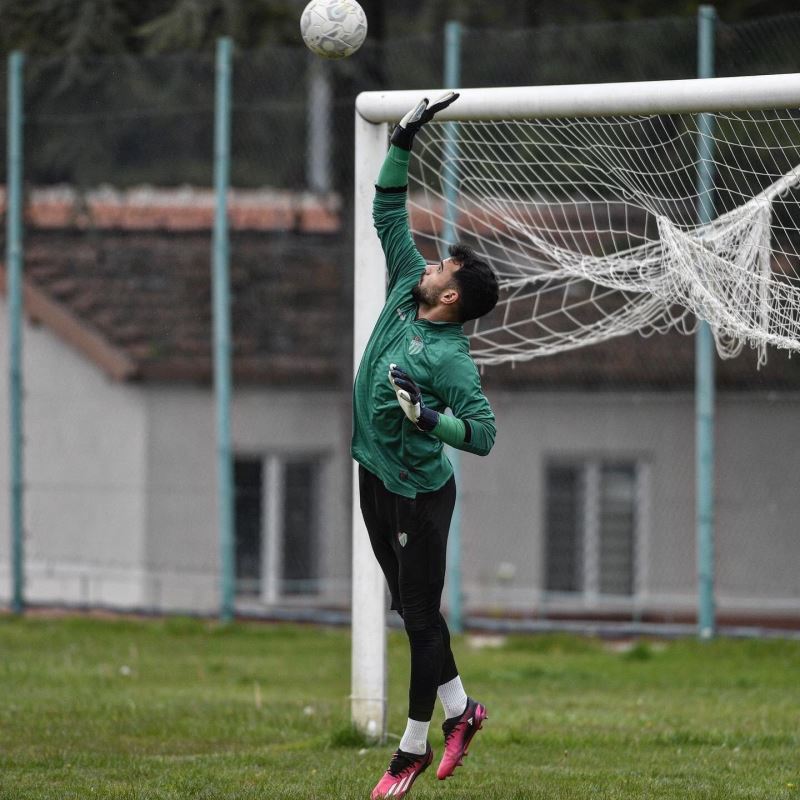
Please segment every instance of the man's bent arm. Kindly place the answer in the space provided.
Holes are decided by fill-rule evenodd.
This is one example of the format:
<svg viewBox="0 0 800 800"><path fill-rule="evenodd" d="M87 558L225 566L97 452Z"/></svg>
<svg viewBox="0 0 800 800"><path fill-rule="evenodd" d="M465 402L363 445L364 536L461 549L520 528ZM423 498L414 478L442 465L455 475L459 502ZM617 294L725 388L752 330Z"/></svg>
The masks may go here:
<svg viewBox="0 0 800 800"><path fill-rule="evenodd" d="M465 419L439 414L439 419L437 425L430 433L445 443L457 449L482 456L488 455L494 443L496 430L493 419Z"/></svg>
<svg viewBox="0 0 800 800"><path fill-rule="evenodd" d="M474 363L468 355L462 354L448 360L442 364L437 377L437 393L450 407L454 416L450 417L440 414L438 423L431 433L444 442L460 450L483 456L487 455L492 449L496 434L495 417L490 405L483 393L478 372Z"/></svg>

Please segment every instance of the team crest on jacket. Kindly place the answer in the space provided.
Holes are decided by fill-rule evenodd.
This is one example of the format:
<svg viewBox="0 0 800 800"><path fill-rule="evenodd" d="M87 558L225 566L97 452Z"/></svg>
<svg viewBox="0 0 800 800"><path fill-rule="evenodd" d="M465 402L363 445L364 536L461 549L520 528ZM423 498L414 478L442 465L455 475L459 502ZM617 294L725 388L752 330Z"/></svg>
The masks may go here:
<svg viewBox="0 0 800 800"><path fill-rule="evenodd" d="M398 540L401 547L405 547L406 544L408 539L407 533L403 532L399 532L398 535Z"/></svg>
<svg viewBox="0 0 800 800"><path fill-rule="evenodd" d="M411 340L409 344L408 351L408 355L417 355L423 350L424 346L424 342L419 335L415 335Z"/></svg>

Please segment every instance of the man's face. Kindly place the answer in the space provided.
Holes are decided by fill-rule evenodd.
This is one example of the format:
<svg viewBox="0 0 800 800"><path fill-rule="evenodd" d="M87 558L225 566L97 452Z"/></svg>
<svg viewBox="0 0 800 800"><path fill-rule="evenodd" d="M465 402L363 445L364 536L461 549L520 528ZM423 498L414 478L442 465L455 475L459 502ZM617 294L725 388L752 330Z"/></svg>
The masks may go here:
<svg viewBox="0 0 800 800"><path fill-rule="evenodd" d="M412 295L417 304L431 307L437 305L445 292L454 291L453 275L460 268L460 264L450 257L437 263L428 264L423 272L417 285L412 288Z"/></svg>

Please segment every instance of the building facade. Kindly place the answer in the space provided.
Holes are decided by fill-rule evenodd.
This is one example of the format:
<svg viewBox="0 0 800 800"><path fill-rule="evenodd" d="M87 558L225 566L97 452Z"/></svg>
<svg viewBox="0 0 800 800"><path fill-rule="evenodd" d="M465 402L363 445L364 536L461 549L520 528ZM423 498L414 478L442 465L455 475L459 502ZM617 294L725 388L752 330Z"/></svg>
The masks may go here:
<svg viewBox="0 0 800 800"><path fill-rule="evenodd" d="M34 201L27 244L24 349L25 597L30 604L214 614L219 604L215 415L211 363L210 219L208 200L127 196L89 202L89 220L69 211L69 197ZM508 367L487 368L482 380L498 419L497 445L487 458L463 455L458 459L462 589L466 612L474 617L691 619L696 606L693 349L691 337L622 338L588 349ZM237 609L265 615L286 609L347 610L350 602L351 461L349 454L352 366L350 254L333 201L262 198L233 205L232 288ZM760 371L750 354L717 365L715 568L719 616L733 620L800 622L798 453L800 448L800 363L775 352ZM0 493L0 598L10 598L8 490ZM0 427L0 481L8 489L8 427ZM0 414L8 419L7 391L0 396ZM0 301L0 325L8 328L7 306ZM1 350L0 371L8 373L7 351Z"/></svg>

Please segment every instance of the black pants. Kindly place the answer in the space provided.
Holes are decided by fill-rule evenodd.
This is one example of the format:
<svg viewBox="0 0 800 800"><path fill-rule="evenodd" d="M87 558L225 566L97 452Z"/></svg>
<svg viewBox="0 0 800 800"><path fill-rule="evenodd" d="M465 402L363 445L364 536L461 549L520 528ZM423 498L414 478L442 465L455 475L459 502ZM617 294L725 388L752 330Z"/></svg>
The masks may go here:
<svg viewBox="0 0 800 800"><path fill-rule="evenodd" d="M361 466L359 472L360 505L373 550L387 581L391 597L391 608L401 615L410 644L411 668L408 717L426 722L432 718L438 686L455 678L458 673L451 649L449 630L439 610L444 583L447 541L456 495L455 479L451 478L444 486L435 492L419 493L414 500L389 492L380 479Z"/></svg>

